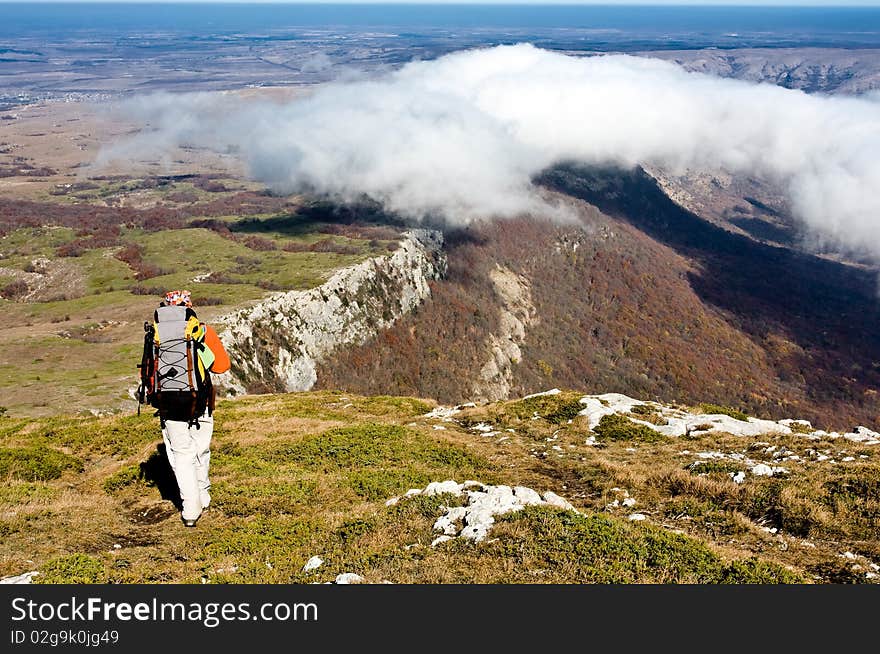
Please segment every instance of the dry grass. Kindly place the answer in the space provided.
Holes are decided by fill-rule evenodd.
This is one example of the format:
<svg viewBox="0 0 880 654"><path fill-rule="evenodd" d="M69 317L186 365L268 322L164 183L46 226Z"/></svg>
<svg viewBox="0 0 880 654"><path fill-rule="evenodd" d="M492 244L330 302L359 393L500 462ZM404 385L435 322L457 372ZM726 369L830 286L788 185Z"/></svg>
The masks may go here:
<svg viewBox="0 0 880 654"><path fill-rule="evenodd" d="M152 417L0 419L0 448L49 447L82 460L82 473L70 468L51 481L4 480L0 485L0 576L40 568L46 581L293 583L330 580L339 572L357 572L371 581L430 583L477 582L649 582L868 581L869 558L880 559L875 532L877 467L872 450L838 442L818 443L799 436L765 437L766 446L734 436L653 442L617 441L588 446L585 424L559 414L567 398L535 408L506 402L470 410L461 416L463 424L422 418L432 403L406 398L370 398L324 392L243 398L218 407L212 465L213 505L192 531L179 523L162 470L157 424ZM551 490L571 500L584 515L543 509L525 511L500 519L483 544L455 540L432 549L433 523L453 497L415 497L386 508L385 499L426 483L449 478L528 486L539 491ZM700 451L742 452L754 461L773 459L765 450L775 445L808 457L807 450L828 450L836 460L853 455L851 462L784 462L791 473L782 479L750 476L738 485L720 467L702 475L689 468ZM494 421L499 433L487 437L467 428L479 420ZM316 553L326 561L316 572L302 573L304 561ZM637 511L649 517L644 523L629 523L627 514ZM636 499L635 507L621 505L626 497Z"/></svg>

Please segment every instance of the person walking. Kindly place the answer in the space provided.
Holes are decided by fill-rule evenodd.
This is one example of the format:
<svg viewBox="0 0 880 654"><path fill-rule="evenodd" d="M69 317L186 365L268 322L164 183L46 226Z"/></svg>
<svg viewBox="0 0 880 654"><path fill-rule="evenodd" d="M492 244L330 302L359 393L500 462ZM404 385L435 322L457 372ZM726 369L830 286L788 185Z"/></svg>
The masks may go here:
<svg viewBox="0 0 880 654"><path fill-rule="evenodd" d="M210 505L210 446L213 433L215 396L211 375L226 372L230 366L229 359L214 329L199 320L194 310L190 292L174 290L166 293L151 323L145 322L145 341L141 367L141 385L138 399L157 408L167 459L174 473L182 500L181 519L185 526L194 528L203 511Z"/></svg>

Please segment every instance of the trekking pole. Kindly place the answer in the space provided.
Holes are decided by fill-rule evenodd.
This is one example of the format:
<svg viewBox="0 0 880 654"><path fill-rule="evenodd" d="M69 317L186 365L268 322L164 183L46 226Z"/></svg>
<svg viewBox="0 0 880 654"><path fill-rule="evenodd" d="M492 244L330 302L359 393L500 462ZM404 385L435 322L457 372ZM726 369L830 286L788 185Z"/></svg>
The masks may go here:
<svg viewBox="0 0 880 654"><path fill-rule="evenodd" d="M144 328L145 334L144 341L144 345L141 363L136 365L140 372L140 382L137 393L138 407L138 415L140 415L141 409L141 405L146 402L146 398L147 384L152 370L153 344L153 327L148 321L144 321Z"/></svg>

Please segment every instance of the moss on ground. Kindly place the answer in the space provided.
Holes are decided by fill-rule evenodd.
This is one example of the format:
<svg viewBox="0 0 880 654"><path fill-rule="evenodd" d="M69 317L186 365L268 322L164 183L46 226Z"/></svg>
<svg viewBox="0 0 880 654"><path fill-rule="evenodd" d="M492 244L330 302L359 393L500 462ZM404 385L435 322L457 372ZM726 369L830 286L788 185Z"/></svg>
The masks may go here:
<svg viewBox="0 0 880 654"><path fill-rule="evenodd" d="M688 465L687 468L691 474L697 475L710 474L721 474L726 475L732 473L736 473L744 470L744 465L735 461L725 460L711 460L699 461Z"/></svg>
<svg viewBox="0 0 880 654"><path fill-rule="evenodd" d="M600 440L629 441L649 443L669 440L668 438L651 428L634 422L626 417L618 414L602 416L597 426L592 429Z"/></svg>
<svg viewBox="0 0 880 654"><path fill-rule="evenodd" d="M503 404L500 409L500 417L514 422L518 421L529 420L536 415L553 424L561 424L574 419L584 407L579 401L584 395L580 393L570 392L561 392L553 395L540 395Z"/></svg>
<svg viewBox="0 0 880 654"><path fill-rule="evenodd" d="M44 447L22 447L18 448L0 448L0 478L14 479L33 482L57 479L67 470L81 472L83 468L82 461L61 451Z"/></svg>
<svg viewBox="0 0 880 654"><path fill-rule="evenodd" d="M800 580L798 576L777 565L767 565L753 559L727 563L699 541L652 526L637 525L600 515L581 515L544 507L528 507L521 512L506 517L501 521L508 523L512 532L519 528L524 528L521 536L510 539L500 548L505 552L518 552L524 566L549 566L554 569L566 569L569 580L587 583L753 583L788 583Z"/></svg>
<svg viewBox="0 0 880 654"><path fill-rule="evenodd" d="M39 584L92 584L104 582L106 578L105 567L103 562L95 557L78 553L52 559L39 568L40 574L33 578L33 582Z"/></svg>
<svg viewBox="0 0 880 654"><path fill-rule="evenodd" d="M297 443L280 447L275 450L275 455L309 468L338 469L374 468L383 464L411 465L421 463L437 467L453 468L465 473L488 466L486 462L457 446L443 444L419 432L395 425L367 423L362 425L334 429L320 434L309 436Z"/></svg>

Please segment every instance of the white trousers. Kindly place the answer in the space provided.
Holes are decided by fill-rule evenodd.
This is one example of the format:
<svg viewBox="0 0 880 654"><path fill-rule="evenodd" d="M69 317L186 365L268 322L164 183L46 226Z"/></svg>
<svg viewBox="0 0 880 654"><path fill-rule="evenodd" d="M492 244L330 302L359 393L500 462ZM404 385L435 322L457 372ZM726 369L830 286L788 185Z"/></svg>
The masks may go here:
<svg viewBox="0 0 880 654"><path fill-rule="evenodd" d="M213 418L206 414L199 418L199 427L191 426L186 422L166 420L162 430L163 438L166 448L166 455L175 475L183 504L182 517L189 520L197 519L210 502L209 483L210 445L213 429Z"/></svg>

